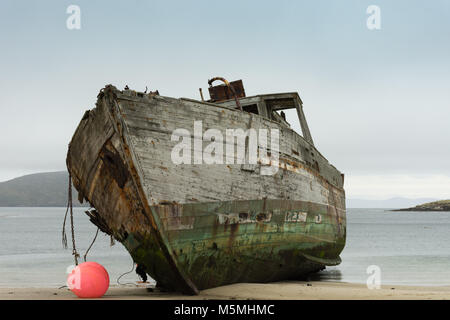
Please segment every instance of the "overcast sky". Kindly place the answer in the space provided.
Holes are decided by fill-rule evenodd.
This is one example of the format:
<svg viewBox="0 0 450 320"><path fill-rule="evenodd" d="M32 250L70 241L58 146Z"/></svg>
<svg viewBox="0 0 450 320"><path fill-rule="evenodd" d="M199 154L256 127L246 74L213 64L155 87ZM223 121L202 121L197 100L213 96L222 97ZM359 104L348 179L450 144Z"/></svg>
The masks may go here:
<svg viewBox="0 0 450 320"><path fill-rule="evenodd" d="M35 172L65 170L65 157L68 143L85 110L92 108L99 90L109 82L122 89L127 83L132 89L144 91L146 85L166 96L199 98L198 87L207 88L206 80L214 76L222 76L230 80L243 79L247 95L298 90L304 102L305 111L316 146L325 157L346 175L347 197L381 199L396 196L450 198L450 1L382 1L378 0L318 1L212 1L36 1L2 0L0 4L0 109L1 113L0 158L0 181ZM70 30L66 28L67 8L71 3L81 7L81 30ZM381 30L369 30L366 25L368 6L375 4L381 9ZM288 114L290 123L297 121Z"/></svg>

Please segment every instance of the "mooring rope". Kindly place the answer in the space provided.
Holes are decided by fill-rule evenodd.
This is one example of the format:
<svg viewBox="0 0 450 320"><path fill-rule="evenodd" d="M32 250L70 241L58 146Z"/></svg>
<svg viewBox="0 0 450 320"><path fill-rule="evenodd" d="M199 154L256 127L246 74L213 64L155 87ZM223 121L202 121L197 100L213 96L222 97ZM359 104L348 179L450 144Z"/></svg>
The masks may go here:
<svg viewBox="0 0 450 320"><path fill-rule="evenodd" d="M66 221L67 217L67 213L70 211L71 232L72 238L72 254L74 257L75 264L77 267L78 263L78 259L79 255L76 249L74 228L73 215L72 182L71 175L69 171L68 197L68 200L66 212L63 225L62 236L62 240L63 248L67 249L67 238L65 228Z"/></svg>
<svg viewBox="0 0 450 320"><path fill-rule="evenodd" d="M97 237L99 232L99 228L98 227L94 238L92 242L86 251L83 257L85 262L86 262L86 258L89 251L93 245L96 240Z"/></svg>
<svg viewBox="0 0 450 320"><path fill-rule="evenodd" d="M64 249L67 249L67 238L65 230L66 221L67 217L68 209L69 209L69 205L67 203L67 207L64 219L62 231L62 244Z"/></svg>
<svg viewBox="0 0 450 320"><path fill-rule="evenodd" d="M135 267L135 263L133 259L132 261L133 265L131 270L120 275L117 279L117 284L121 285L125 285L130 284L137 286L135 283L120 283L119 279L120 280L124 275L131 273L134 269Z"/></svg>
<svg viewBox="0 0 450 320"><path fill-rule="evenodd" d="M70 211L71 234L72 236L72 254L74 255L75 265L78 266L78 259L80 256L77 251L76 247L75 238L73 215L72 182L71 175L69 172L68 200L66 211L63 224L62 236L62 240L63 248L67 249L68 245L67 244L67 237L65 227L66 225L67 215ZM134 261L132 260L133 265L131 270L120 275L117 279L117 283L120 285L125 285L129 284L136 285L135 283L120 283L120 279L125 275L130 273L134 271L135 265ZM86 258L89 251L93 245L98 235L100 229L98 227L96 234L92 242L83 257L86 263ZM110 244L111 246L114 245L114 239L111 235ZM59 289L66 287L67 286L61 286Z"/></svg>

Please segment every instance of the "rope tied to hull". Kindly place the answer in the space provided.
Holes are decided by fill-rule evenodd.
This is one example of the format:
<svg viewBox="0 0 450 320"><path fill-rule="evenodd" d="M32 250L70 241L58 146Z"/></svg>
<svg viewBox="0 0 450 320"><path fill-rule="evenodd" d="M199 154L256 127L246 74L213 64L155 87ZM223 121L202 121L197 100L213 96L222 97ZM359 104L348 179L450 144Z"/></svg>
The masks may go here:
<svg viewBox="0 0 450 320"><path fill-rule="evenodd" d="M67 249L68 245L67 244L66 225L67 215L70 211L71 234L72 238L72 254L74 257L75 264L77 267L78 263L78 259L80 256L77 251L76 247L75 238L74 226L73 217L73 210L72 187L72 183L71 174L69 171L68 192L68 201L65 215L63 225L62 235L62 239L63 249Z"/></svg>
<svg viewBox="0 0 450 320"><path fill-rule="evenodd" d="M120 275L117 279L117 284L120 285L125 285L129 284L137 286L136 283L120 283L120 279L127 274L128 274L134 271L135 265L134 259L133 261L132 259L132 268L131 270Z"/></svg>
<svg viewBox="0 0 450 320"><path fill-rule="evenodd" d="M98 227L94 238L92 242L86 251L83 257L84 258L84 262L86 262L87 256L88 253L91 248L96 240L97 237L100 229Z"/></svg>

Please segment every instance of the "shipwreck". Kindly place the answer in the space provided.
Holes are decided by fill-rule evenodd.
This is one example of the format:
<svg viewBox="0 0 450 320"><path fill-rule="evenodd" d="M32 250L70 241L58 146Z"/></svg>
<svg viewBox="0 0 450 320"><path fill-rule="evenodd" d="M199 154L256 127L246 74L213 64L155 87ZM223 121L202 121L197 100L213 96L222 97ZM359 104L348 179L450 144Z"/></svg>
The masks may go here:
<svg viewBox="0 0 450 320"><path fill-rule="evenodd" d="M85 113L69 145L67 167L80 200L88 201L92 208L86 213L98 228L123 244L133 258L161 287L194 295L203 289L240 282L268 282L289 279L300 279L306 275L340 263L340 254L344 247L346 236L346 218L344 176L316 149L304 114L302 101L296 92L258 95L247 97L241 80L230 83L221 77L209 80L210 99L206 102L201 91L201 100L167 97L155 92L137 92L127 87L122 91L109 84L99 92L95 108ZM303 134L294 132L283 113L288 109L296 110ZM252 141L252 132L276 132L275 136ZM228 130L244 133L244 137L234 136L229 140ZM203 158L205 151L212 150L213 162ZM215 80L222 80L223 84L212 86ZM199 120L203 130L198 131ZM222 151L224 162L219 159ZM214 142L215 148L208 147Z"/></svg>

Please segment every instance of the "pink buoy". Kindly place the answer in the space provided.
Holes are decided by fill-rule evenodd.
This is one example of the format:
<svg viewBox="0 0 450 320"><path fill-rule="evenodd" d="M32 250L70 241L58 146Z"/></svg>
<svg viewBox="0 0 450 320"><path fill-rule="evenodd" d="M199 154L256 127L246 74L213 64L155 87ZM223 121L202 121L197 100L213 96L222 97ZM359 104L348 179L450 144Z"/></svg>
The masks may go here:
<svg viewBox="0 0 450 320"><path fill-rule="evenodd" d="M71 291L76 295L81 298L99 298L103 296L108 289L109 285L109 276L105 268L101 265L95 262L85 262L75 267L69 275L67 281L68 286Z"/></svg>

